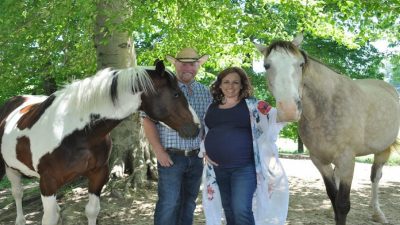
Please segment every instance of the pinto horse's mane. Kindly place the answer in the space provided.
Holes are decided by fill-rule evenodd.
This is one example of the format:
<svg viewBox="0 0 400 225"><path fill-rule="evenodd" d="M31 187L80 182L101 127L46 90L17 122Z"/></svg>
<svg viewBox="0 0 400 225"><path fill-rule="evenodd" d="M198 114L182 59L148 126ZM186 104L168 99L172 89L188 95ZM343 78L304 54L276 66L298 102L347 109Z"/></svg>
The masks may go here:
<svg viewBox="0 0 400 225"><path fill-rule="evenodd" d="M154 67L138 67L140 66L117 70L113 70L109 68L99 71L96 75L80 80L74 81L55 93L55 94L62 102L67 104L69 109L74 109L81 112L86 112L96 106L105 104L109 105L112 104L117 108L119 104L118 100L124 95L128 94L132 95L140 92L149 93L156 92L152 81L146 69L150 70L154 70Z"/></svg>

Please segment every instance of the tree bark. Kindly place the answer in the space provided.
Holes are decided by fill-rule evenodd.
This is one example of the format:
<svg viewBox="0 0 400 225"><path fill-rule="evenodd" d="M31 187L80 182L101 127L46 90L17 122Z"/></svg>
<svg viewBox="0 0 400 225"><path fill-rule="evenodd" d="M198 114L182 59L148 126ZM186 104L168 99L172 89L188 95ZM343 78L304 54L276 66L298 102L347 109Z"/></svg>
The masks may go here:
<svg viewBox="0 0 400 225"><path fill-rule="evenodd" d="M98 70L110 67L117 69L127 68L136 65L136 57L134 47L132 40L127 32L120 31L116 29L117 25L124 21L130 12L129 7L124 0L113 0L115 1L100 0L97 5L97 14L95 30L95 44L97 55L97 66ZM112 152L110 159L111 176L121 178L126 174L130 175L129 180L134 183L134 187L138 186L147 179L146 175L149 166L145 163L150 159L145 159L144 155L150 155L149 148L142 148L149 144L144 136L140 131L141 127L140 119L138 113L136 113L126 119L110 133L113 141Z"/></svg>
<svg viewBox="0 0 400 225"><path fill-rule="evenodd" d="M304 153L304 145L300 136L297 131L298 143L298 153Z"/></svg>
<svg viewBox="0 0 400 225"><path fill-rule="evenodd" d="M46 95L50 95L56 91L57 89L57 87L56 82L54 78L50 76L47 76L43 78L43 87L45 94Z"/></svg>

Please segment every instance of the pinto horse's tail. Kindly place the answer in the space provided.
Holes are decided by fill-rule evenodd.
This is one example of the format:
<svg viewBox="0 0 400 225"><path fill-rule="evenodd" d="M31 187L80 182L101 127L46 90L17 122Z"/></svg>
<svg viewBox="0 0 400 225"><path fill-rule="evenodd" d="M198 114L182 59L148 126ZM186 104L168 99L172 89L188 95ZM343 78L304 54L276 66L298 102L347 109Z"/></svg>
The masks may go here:
<svg viewBox="0 0 400 225"><path fill-rule="evenodd" d="M5 162L0 152L0 181L1 181L5 174Z"/></svg>

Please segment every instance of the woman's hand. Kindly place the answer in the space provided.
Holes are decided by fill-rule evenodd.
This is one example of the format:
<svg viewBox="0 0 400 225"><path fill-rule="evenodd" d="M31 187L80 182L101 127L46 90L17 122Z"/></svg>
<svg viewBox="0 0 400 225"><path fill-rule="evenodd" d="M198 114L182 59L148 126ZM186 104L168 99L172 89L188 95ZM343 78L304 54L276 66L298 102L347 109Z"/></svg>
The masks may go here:
<svg viewBox="0 0 400 225"><path fill-rule="evenodd" d="M207 155L206 153L204 157L204 158L206 162L207 162L214 166L218 166L218 164L210 159Z"/></svg>

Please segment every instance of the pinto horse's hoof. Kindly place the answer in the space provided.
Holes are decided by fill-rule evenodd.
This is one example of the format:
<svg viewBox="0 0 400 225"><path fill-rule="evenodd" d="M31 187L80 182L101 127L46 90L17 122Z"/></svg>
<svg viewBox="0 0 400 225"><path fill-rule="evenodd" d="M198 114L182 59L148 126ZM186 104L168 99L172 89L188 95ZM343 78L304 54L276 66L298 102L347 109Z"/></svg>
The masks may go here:
<svg viewBox="0 0 400 225"><path fill-rule="evenodd" d="M26 221L24 217L20 217L22 218L17 218L15 224L18 225L25 225L26 223Z"/></svg>

